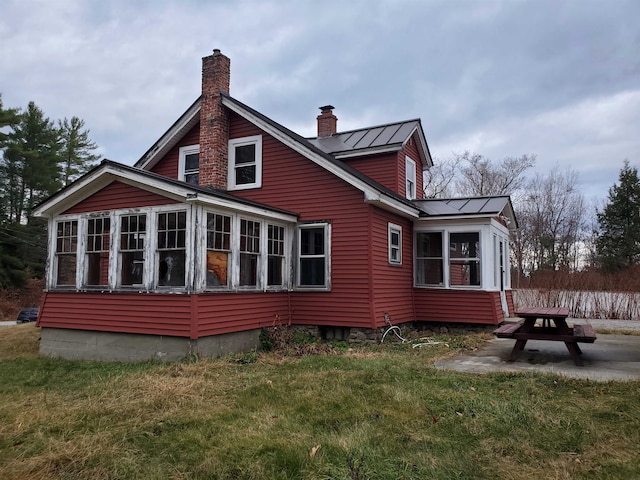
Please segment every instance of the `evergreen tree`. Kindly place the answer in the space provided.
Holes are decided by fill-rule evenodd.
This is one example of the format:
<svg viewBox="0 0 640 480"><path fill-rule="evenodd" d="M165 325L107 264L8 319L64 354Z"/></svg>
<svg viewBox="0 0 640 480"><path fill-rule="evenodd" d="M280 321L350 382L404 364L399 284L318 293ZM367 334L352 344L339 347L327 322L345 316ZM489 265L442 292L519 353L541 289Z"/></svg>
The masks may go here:
<svg viewBox="0 0 640 480"><path fill-rule="evenodd" d="M60 131L62 143L61 156L62 181L65 186L92 168L99 157L91 152L98 148L96 144L89 139L89 130L83 130L85 122L77 117L73 116L70 121L66 118L59 122Z"/></svg>
<svg viewBox="0 0 640 480"><path fill-rule="evenodd" d="M603 268L608 271L618 271L640 263L640 181L637 168L630 166L626 160L619 176L619 184L615 184L609 189L608 202L604 208L597 216L601 233L596 242L598 257Z"/></svg>
<svg viewBox="0 0 640 480"><path fill-rule="evenodd" d="M54 125L33 102L30 102L26 111L21 114L18 122L7 136L3 158L0 164L0 178L4 181L5 202L7 210L7 221L12 222L21 222L24 218L29 219L34 206L60 188L60 169L59 165L60 137L59 131Z"/></svg>

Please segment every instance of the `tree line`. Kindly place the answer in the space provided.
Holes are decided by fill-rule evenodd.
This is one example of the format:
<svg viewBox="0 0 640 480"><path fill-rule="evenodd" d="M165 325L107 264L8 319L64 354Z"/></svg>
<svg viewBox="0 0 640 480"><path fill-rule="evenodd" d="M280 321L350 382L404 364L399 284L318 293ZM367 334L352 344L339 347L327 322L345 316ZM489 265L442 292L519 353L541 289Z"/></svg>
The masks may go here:
<svg viewBox="0 0 640 480"><path fill-rule="evenodd" d="M94 152L98 147L89 137L89 130L85 128L85 122L76 116L55 121L49 119L33 101L25 108L5 108L0 93L0 287L22 287L29 278L43 276L46 260L46 223L31 216L35 206L92 168L99 158Z"/></svg>
<svg viewBox="0 0 640 480"><path fill-rule="evenodd" d="M580 271L591 269L607 274L633 270L640 262L640 182L637 169L625 161L618 180L609 190L607 199L599 206L589 205L580 190L578 173L570 168L562 169L557 165L545 174L541 173L530 175L537 157L527 154L494 162L478 153L464 152L437 164L426 173L424 194L428 198L438 198L468 196L511 195L519 227L511 241L511 256L517 279L528 278L539 272Z"/></svg>

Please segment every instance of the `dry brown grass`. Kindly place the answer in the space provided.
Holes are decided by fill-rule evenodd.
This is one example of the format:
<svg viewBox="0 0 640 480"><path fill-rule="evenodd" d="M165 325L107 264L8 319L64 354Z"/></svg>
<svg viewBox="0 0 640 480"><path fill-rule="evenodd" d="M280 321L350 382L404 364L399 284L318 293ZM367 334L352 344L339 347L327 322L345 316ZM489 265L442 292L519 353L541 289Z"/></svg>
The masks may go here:
<svg viewBox="0 0 640 480"><path fill-rule="evenodd" d="M0 327L0 360L27 358L36 358L38 355L40 335L40 328L35 327L35 322L31 323L5 327Z"/></svg>

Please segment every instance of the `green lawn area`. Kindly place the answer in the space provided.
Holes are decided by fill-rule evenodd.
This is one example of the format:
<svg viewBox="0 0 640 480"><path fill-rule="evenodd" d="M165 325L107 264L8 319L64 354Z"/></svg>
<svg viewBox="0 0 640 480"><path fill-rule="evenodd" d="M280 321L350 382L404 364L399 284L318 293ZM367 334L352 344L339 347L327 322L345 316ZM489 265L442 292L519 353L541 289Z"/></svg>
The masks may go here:
<svg viewBox="0 0 640 480"><path fill-rule="evenodd" d="M413 349L406 345L387 345L339 349L336 353L298 357L266 353L178 364L123 364L41 359L36 354L38 331L33 325L0 328L0 478L5 479L496 479L640 479L640 382L595 383L539 374L465 374L436 370L434 360L479 345L487 335L436 336L442 344Z"/></svg>

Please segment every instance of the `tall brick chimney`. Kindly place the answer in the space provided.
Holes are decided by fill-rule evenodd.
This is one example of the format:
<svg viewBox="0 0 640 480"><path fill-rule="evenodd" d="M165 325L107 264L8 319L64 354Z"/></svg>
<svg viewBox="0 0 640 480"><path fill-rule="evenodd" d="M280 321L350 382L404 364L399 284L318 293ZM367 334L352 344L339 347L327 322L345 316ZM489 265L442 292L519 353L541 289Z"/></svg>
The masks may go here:
<svg viewBox="0 0 640 480"><path fill-rule="evenodd" d="M317 125L318 137L324 137L334 135L337 131L337 117L333 113L334 106L330 105L319 107L321 111L321 114L317 116Z"/></svg>
<svg viewBox="0 0 640 480"><path fill-rule="evenodd" d="M221 189L227 189L228 152L229 126L229 115L227 109L223 107L220 92L229 93L230 79L230 59L221 53L219 49L214 49L213 54L202 59L202 96L200 102L200 144L199 167L199 184L203 186L210 186Z"/></svg>

